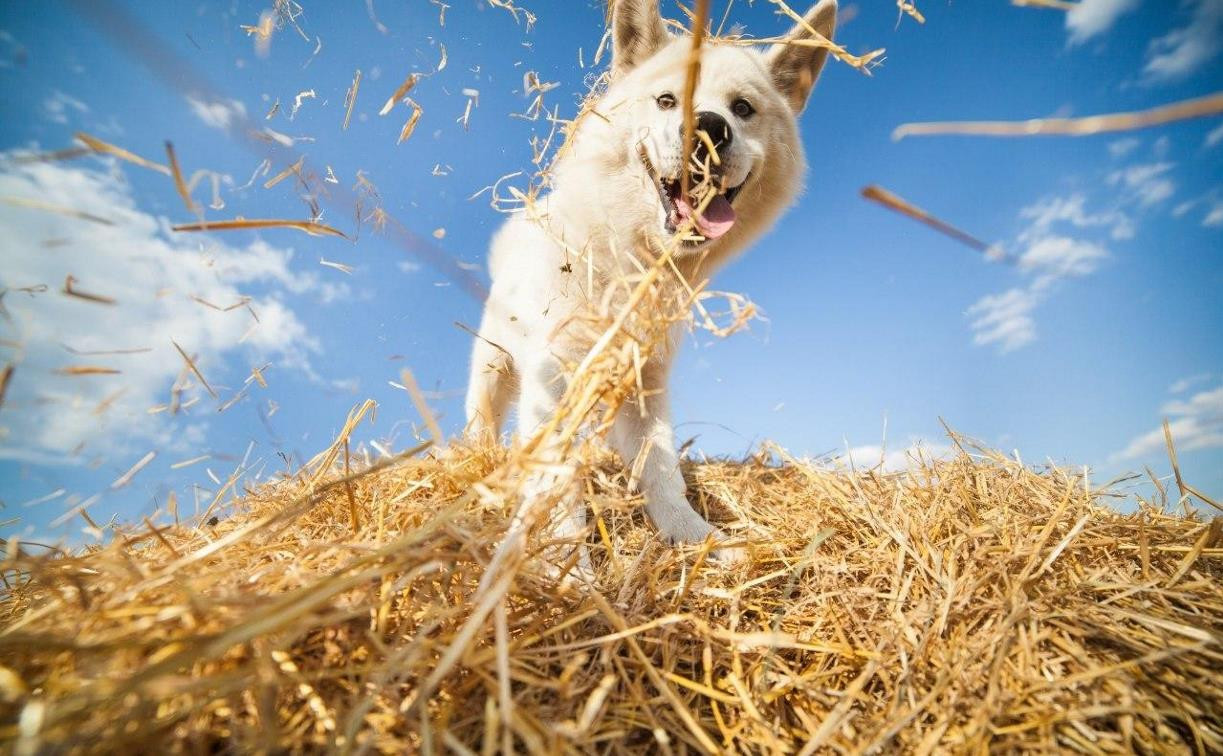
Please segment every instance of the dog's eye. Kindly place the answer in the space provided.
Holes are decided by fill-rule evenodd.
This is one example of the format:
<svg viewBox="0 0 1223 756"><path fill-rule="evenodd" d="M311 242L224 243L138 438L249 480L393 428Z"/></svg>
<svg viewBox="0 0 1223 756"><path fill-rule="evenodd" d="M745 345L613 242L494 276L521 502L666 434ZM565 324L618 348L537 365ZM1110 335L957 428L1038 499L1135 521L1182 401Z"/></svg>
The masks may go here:
<svg viewBox="0 0 1223 756"><path fill-rule="evenodd" d="M659 108L663 110L668 110L673 108L676 106L677 102L673 94L668 92L660 95L656 98L656 102Z"/></svg>
<svg viewBox="0 0 1223 756"><path fill-rule="evenodd" d="M746 100L741 98L736 100L732 104L732 110L738 118L746 119L752 116L755 112L754 107Z"/></svg>

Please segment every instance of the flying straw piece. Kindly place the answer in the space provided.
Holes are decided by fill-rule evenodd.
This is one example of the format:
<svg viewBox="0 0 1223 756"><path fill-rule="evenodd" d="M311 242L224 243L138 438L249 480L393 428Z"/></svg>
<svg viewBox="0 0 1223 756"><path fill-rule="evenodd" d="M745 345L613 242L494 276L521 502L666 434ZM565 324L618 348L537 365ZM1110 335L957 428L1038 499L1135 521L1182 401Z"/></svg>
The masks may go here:
<svg viewBox="0 0 1223 756"><path fill-rule="evenodd" d="M192 213L197 213L199 209L198 206L191 197L186 183L184 180L174 148L171 142L167 140L165 146L170 169L176 190L183 201L188 211Z"/></svg>
<svg viewBox="0 0 1223 756"><path fill-rule="evenodd" d="M316 99L317 97L315 90L311 89L310 90L300 91L295 97L294 104L291 109L289 120L294 120L296 115L303 103L304 99Z"/></svg>
<svg viewBox="0 0 1223 756"><path fill-rule="evenodd" d="M861 190L862 196L895 211L920 222L985 254L992 259L997 259L1001 253L996 248L941 220L924 210L913 205L896 195L876 185L870 185Z"/></svg>
<svg viewBox="0 0 1223 756"><path fill-rule="evenodd" d="M44 211L90 221L104 225L113 226L114 222L106 218L78 210L41 201L22 197L0 196L0 201L13 206L22 207Z"/></svg>
<svg viewBox="0 0 1223 756"><path fill-rule="evenodd" d="M319 263L324 266L329 267L350 275L353 271L353 267L342 263L327 260L321 257Z"/></svg>
<svg viewBox="0 0 1223 756"><path fill-rule="evenodd" d="M79 356L123 355L151 352L152 348L132 348L108 350L79 350L74 348L67 344L60 344L64 349L70 353Z"/></svg>
<svg viewBox="0 0 1223 756"><path fill-rule="evenodd" d="M393 109L394 105L406 96L416 85L421 77L421 73L410 73L387 101L379 112L379 116L385 116Z"/></svg>
<svg viewBox="0 0 1223 756"><path fill-rule="evenodd" d="M468 130L471 113L474 107L478 107L479 101L479 93L477 89L465 88L461 91L467 98L465 108L463 113L457 120L463 127L465 131Z"/></svg>
<svg viewBox="0 0 1223 756"><path fill-rule="evenodd" d="M242 307L246 305L251 301L250 297L242 297L236 302L230 305L222 307L195 295L189 297L196 302L209 308L221 312L228 312Z"/></svg>
<svg viewBox="0 0 1223 756"><path fill-rule="evenodd" d="M410 369L404 368L401 372L401 382L409 395L416 409L423 419L435 444L439 444L444 440L444 436L417 383Z"/></svg>
<svg viewBox="0 0 1223 756"><path fill-rule="evenodd" d="M445 27L445 12L450 6L440 0L430 0L430 3L439 7L439 27Z"/></svg>
<svg viewBox="0 0 1223 756"><path fill-rule="evenodd" d="M811 37L806 39L769 38L765 39L745 39L737 40L738 44L757 45L771 43L780 43L827 49L832 56L867 75L871 75L871 68L879 64L878 60L886 51L882 47L862 55L850 54L846 48L831 41L814 29L801 15L796 12L783 0L768 0L778 7L778 11L803 27Z"/></svg>
<svg viewBox="0 0 1223 756"><path fill-rule="evenodd" d="M1013 5L1024 7L1034 7L1068 11L1075 9L1081 5L1080 0L1012 0Z"/></svg>
<svg viewBox="0 0 1223 756"><path fill-rule="evenodd" d="M241 29L254 38L254 49L257 56L264 59L268 56L273 35L276 30L275 15L271 9L267 9L262 12L257 25L240 25Z"/></svg>
<svg viewBox="0 0 1223 756"><path fill-rule="evenodd" d="M345 100L345 115L342 126L342 130L347 130L349 125L362 77L361 69L357 69L354 76L352 84L347 92Z"/></svg>
<svg viewBox="0 0 1223 756"><path fill-rule="evenodd" d="M42 162L55 162L74 159L87 155L93 154L93 150L81 147L72 147L44 153L20 154L14 158L14 162L18 165Z"/></svg>
<svg viewBox="0 0 1223 756"><path fill-rule="evenodd" d="M174 340L170 341L182 357L190 371L196 376L207 391L214 399L219 399L218 395L212 388L204 377L194 361Z"/></svg>
<svg viewBox="0 0 1223 756"><path fill-rule="evenodd" d="M170 468L175 470L184 468L207 460L211 458L211 454L206 454L170 464Z"/></svg>
<svg viewBox="0 0 1223 756"><path fill-rule="evenodd" d="M162 173L168 176L172 173L168 167L143 158L127 150L103 141L83 132L77 132L74 137L95 153L106 154L142 167Z"/></svg>
<svg viewBox="0 0 1223 756"><path fill-rule="evenodd" d="M1223 91L1199 98L1186 100L1146 110L1097 115L1080 118L1063 118L1033 119L1025 121L963 121L910 123L899 126L892 134L894 142L909 136L959 135L1005 137L1019 137L1043 135L1086 136L1102 133L1142 129L1177 121L1211 116L1223 113Z"/></svg>
<svg viewBox="0 0 1223 756"><path fill-rule="evenodd" d="M60 368L54 371L58 374L69 376L110 375L119 374L121 371L117 369L107 367L90 365L72 365Z"/></svg>
<svg viewBox="0 0 1223 756"><path fill-rule="evenodd" d="M516 22L520 21L519 16L520 12L526 20L526 30L529 32L537 20L537 18L531 11L516 5L513 0L487 0L490 6L504 9L510 12Z"/></svg>
<svg viewBox="0 0 1223 756"><path fill-rule="evenodd" d="M0 407L2 407L13 375L15 371L15 365L9 362L0 372Z"/></svg>
<svg viewBox="0 0 1223 756"><path fill-rule="evenodd" d="M408 139L414 131L424 110L416 103L409 98L408 102L412 109L412 112L404 126L397 140L397 145Z"/></svg>
<svg viewBox="0 0 1223 756"><path fill-rule="evenodd" d="M696 136L696 128L694 108L694 99L696 86L700 73L700 63L702 46L709 15L709 0L697 0L693 14L691 26L691 41L683 92L683 139L681 156L691 156ZM690 170L681 170L681 197L688 197L690 188Z"/></svg>
<svg viewBox="0 0 1223 756"><path fill-rule="evenodd" d="M62 292L63 294L84 300L100 304L109 305L114 305L118 302L111 297L85 292L73 287L77 280L74 276L68 275L65 280Z"/></svg>
<svg viewBox="0 0 1223 756"><path fill-rule="evenodd" d="M304 163L305 156L302 156L294 163L264 183L264 189L270 189L294 173L300 174L300 170Z"/></svg>
<svg viewBox="0 0 1223 756"><path fill-rule="evenodd" d="M93 411L93 415L101 415L108 411L114 404L121 397L127 392L127 388L122 388L101 399L95 407Z"/></svg>
<svg viewBox="0 0 1223 756"><path fill-rule="evenodd" d="M116 490L122 488L130 483L133 478L156 457L156 451L149 451L126 472L113 482L110 486L110 490Z"/></svg>
<svg viewBox="0 0 1223 756"><path fill-rule="evenodd" d="M264 367L253 366L251 369L251 374L246 380L247 384L253 379L262 388L267 388L268 384L264 375L262 372L270 367L270 363L263 366Z"/></svg>
<svg viewBox="0 0 1223 756"><path fill-rule="evenodd" d="M907 14L920 24L924 24L926 20L924 16L918 9L914 3L907 0L896 0L898 11L903 14Z"/></svg>
<svg viewBox="0 0 1223 756"><path fill-rule="evenodd" d="M233 220L203 222L172 226L172 230L178 232L195 232L260 229L271 228L292 228L314 236L328 235L348 239L346 235L340 231L327 225L313 221L304 221L280 219L237 219Z"/></svg>

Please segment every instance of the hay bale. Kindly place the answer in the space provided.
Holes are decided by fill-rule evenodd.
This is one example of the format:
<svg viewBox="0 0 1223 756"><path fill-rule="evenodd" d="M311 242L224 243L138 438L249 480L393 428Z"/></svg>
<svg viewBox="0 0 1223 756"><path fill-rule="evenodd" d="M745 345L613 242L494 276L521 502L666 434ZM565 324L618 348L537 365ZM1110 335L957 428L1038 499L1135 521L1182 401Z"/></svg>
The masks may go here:
<svg viewBox="0 0 1223 756"><path fill-rule="evenodd" d="M319 481L302 474L253 490L216 523L138 532L77 554L8 553L0 648L3 739L17 752L372 750L383 751L856 751L1223 751L1223 697L1217 679L1223 618L1220 523L1165 513L1161 502L1142 502L1132 515L1102 506L1081 475L1056 469L1036 471L996 454L962 452L949 461L919 460L905 473L836 471L770 450L744 461L692 464L685 469L696 506L748 542L749 560L729 568L706 563L701 549L676 550L659 545L614 464L592 460L580 476L598 523L591 538L597 583L558 584L536 558L527 560L486 620L464 624L476 609L478 582L512 513L504 498L477 495L506 455L500 448L453 446L443 453L393 460L347 476L334 458ZM458 663L449 671L441 662L452 647Z"/></svg>

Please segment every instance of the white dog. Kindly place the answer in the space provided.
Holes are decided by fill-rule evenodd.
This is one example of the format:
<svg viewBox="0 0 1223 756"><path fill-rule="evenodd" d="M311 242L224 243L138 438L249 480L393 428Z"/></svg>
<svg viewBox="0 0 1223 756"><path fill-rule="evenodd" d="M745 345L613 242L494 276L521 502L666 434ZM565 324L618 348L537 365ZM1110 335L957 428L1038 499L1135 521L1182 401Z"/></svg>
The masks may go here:
<svg viewBox="0 0 1223 756"><path fill-rule="evenodd" d="M612 0L613 61L610 83L591 116L583 119L553 170L553 190L538 202L536 217L513 215L493 238L490 262L492 286L474 348L466 408L469 432L497 437L511 403L517 397L520 432L532 432L551 416L562 394L561 364L582 355L563 332L575 313L589 301L599 301L599 292L587 291L586 259L598 270L614 270L624 250L661 249L679 233L687 233L675 262L690 281L706 276L766 231L798 195L806 165L796 123L827 57L827 50L811 45L811 29L831 40L836 20L836 0L821 0L782 42L765 51L717 40L705 44L693 105L698 129L704 132L688 160L684 157L682 101L690 39L670 36L659 13L657 0ZM640 472L639 487L650 519L669 542L697 542L722 535L688 504L668 414L666 386L672 350L649 356L643 370L644 395L621 410L609 439L625 464ZM715 184L719 193L700 204L682 193L680 173L687 164L693 183ZM574 535L584 527L584 508L575 506L562 530Z"/></svg>

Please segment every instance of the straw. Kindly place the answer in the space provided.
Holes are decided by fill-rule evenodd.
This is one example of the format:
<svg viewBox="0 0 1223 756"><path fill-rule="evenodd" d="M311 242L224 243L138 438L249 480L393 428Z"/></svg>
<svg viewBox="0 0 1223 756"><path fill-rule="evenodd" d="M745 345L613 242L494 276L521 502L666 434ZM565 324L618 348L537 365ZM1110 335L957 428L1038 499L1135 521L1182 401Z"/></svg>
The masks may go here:
<svg viewBox="0 0 1223 756"><path fill-rule="evenodd" d="M1006 137L1019 137L1045 135L1086 136L1103 133L1147 128L1187 119L1207 117L1223 113L1223 91L1203 97L1185 100L1147 110L1097 115L1079 118L1041 118L1018 122L998 121L981 121L909 123L897 127L892 134L893 141L910 136L962 135Z"/></svg>

